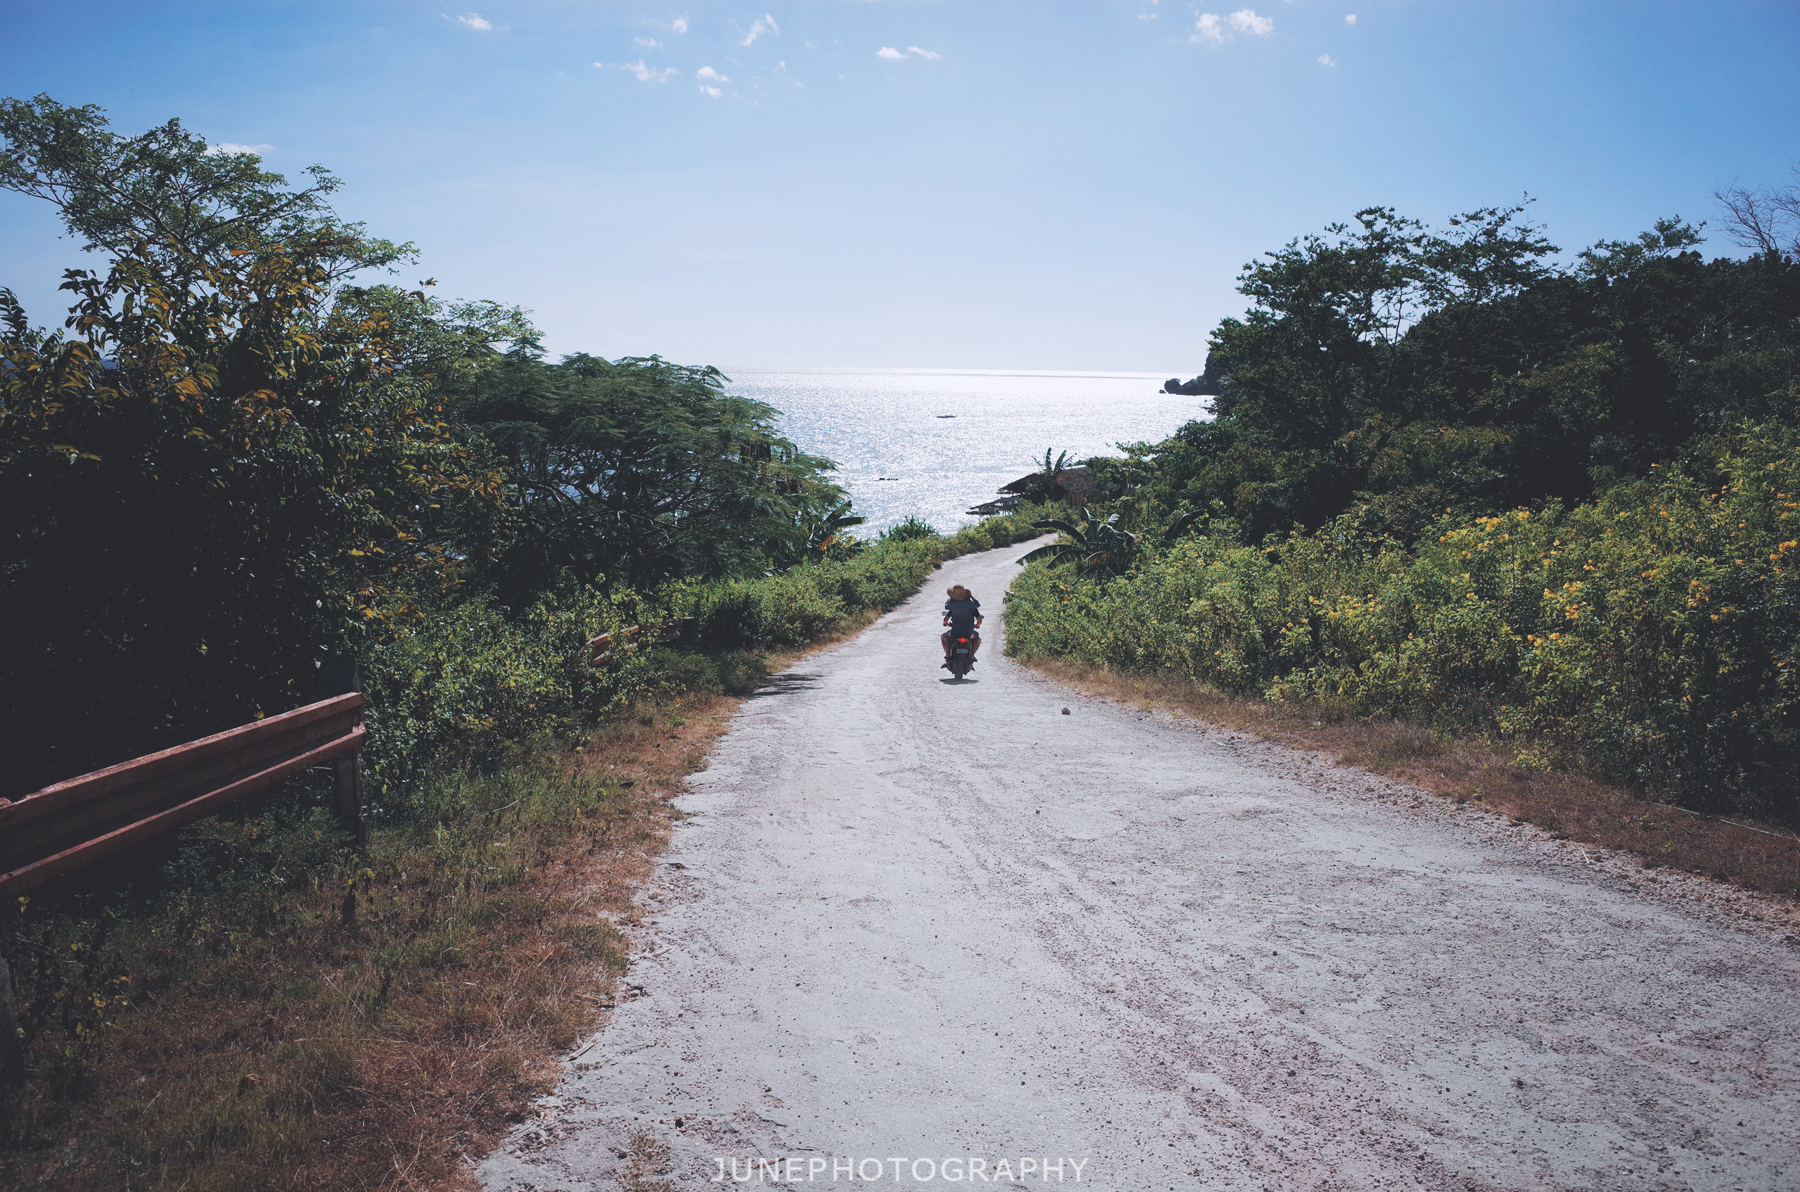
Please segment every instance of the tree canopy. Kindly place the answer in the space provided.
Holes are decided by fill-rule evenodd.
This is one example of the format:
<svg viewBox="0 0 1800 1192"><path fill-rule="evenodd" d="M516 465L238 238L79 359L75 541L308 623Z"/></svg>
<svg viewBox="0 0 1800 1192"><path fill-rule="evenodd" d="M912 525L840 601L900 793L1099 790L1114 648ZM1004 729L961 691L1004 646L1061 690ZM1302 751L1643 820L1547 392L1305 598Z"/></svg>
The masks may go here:
<svg viewBox="0 0 1800 1192"><path fill-rule="evenodd" d="M360 242L310 199L275 201L282 180L239 158L225 169L172 126L122 145L89 109L56 110L40 99L23 120L16 102L3 109L7 184L57 201L67 224L110 256L105 269L69 269L62 285L74 300L62 331L36 330L12 293L0 290L0 502L9 512L0 546L0 714L15 760L7 784L28 786L305 699L317 667L407 600L452 585L469 542L497 525L503 488L501 472L448 421L442 401L406 343L407 314L439 323L462 350L437 353L438 368L470 368L473 329L442 317L422 293L340 289L332 284L344 263L389 258L380 242ZM49 149L30 138L52 131Z"/></svg>
<svg viewBox="0 0 1800 1192"><path fill-rule="evenodd" d="M491 571L510 600L565 581L644 588L678 577L709 578L760 571L799 561L813 526L843 502L843 491L822 476L832 463L804 453L774 430L776 411L766 404L724 393L725 377L715 368L677 365L656 357L609 360L578 353L553 364L542 361L534 344L526 340L470 383L456 401L462 417L493 444L503 459L513 497L513 536Z"/></svg>
<svg viewBox="0 0 1800 1192"><path fill-rule="evenodd" d="M39 98L0 101L0 186L54 202L69 230L107 263L63 276L72 304L60 330L39 329L9 290L0 295L0 645L0 751L11 760L4 795L317 698L328 659L357 652L407 618L440 614L450 601L497 599L519 609L558 584L646 587L677 577L754 573L802 562L848 515L822 461L778 436L770 407L725 394L719 372L649 359L542 361L525 312L496 302L452 302L376 277L411 251L339 219L327 202L338 181L316 166L297 190L249 153L218 153L173 121L132 138L112 133L101 110Z"/></svg>
<svg viewBox="0 0 1800 1192"><path fill-rule="evenodd" d="M1193 422L1164 443L1139 445L1134 459L1155 474L1138 501L1158 517L1217 503L1252 539L1299 524L1310 529L1358 504L1373 521L1405 537L1445 510L1503 508L1545 499L1576 500L1678 454L1685 444L1741 418L1795 419L1800 406L1800 262L1773 250L1745 259L1701 257L1699 230L1672 218L1631 240L1600 243L1563 268L1548 262L1555 248L1511 206L1457 216L1441 234L1385 208L1373 208L1245 266L1239 288L1254 304L1242 318L1224 320L1212 335L1205 376L1215 394L1215 420Z"/></svg>
<svg viewBox="0 0 1800 1192"><path fill-rule="evenodd" d="M186 277L185 271L224 264L230 254L276 246L335 277L409 258L412 247L366 236L362 225L340 221L326 200L342 183L321 165L308 168L308 186L289 191L285 177L265 170L254 152L225 152L183 129L178 118L131 138L111 132L103 110L94 105L71 107L41 94L30 100L0 98L0 186L56 204L70 233L116 257L135 256L153 259L164 272Z"/></svg>

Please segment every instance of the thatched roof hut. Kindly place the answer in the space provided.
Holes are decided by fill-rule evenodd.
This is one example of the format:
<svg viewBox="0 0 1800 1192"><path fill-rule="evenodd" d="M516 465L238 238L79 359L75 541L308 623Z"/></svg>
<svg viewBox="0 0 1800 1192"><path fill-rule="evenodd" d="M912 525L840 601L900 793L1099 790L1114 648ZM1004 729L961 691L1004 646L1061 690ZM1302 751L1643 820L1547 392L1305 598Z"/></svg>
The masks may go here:
<svg viewBox="0 0 1800 1192"><path fill-rule="evenodd" d="M1087 465L1074 465L1059 470L1050 481L1049 498L1077 505L1088 503L1097 488L1097 479L1093 469ZM1003 493L1024 494L1040 491L1044 488L1044 472L1036 471L1007 484L997 491Z"/></svg>

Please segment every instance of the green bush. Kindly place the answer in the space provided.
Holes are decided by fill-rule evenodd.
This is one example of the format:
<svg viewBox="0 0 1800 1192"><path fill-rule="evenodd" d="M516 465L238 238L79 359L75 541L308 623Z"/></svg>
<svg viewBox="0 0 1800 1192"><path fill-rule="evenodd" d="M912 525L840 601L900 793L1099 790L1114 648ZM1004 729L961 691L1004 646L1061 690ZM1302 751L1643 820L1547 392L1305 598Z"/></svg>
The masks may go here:
<svg viewBox="0 0 1800 1192"><path fill-rule="evenodd" d="M1026 570L1008 598L1008 649L1023 656L1055 656L1135 670L1170 670L1234 693L1337 701L1359 711L1520 739L1538 755L1705 809L1800 820L1795 691L1800 625L1793 557L1800 533L1800 431L1757 425L1721 438L1683 464L1654 469L1652 478L1613 487L1588 504L1475 518L1444 516L1411 547L1361 529L1354 511L1312 533L1247 546L1228 531L1192 536L1112 582L1083 582L1040 566Z"/></svg>
<svg viewBox="0 0 1800 1192"><path fill-rule="evenodd" d="M617 709L649 696L698 687L715 690L735 686L733 654L801 645L833 631L864 610L891 608L918 589L938 561L1036 536L1030 522L1043 511L1028 510L967 527L953 535L882 537L855 551L760 577L677 583L648 596L573 586L545 595L521 615L511 615L489 599L471 599L438 608L369 650L363 657L371 744L365 756L375 788L375 805L384 818L406 817L403 789L428 771L466 764L487 766L527 744L577 734ZM588 665L585 642L600 634L675 618L694 618L692 632L670 646L614 651L614 661L601 669Z"/></svg>
<svg viewBox="0 0 1800 1192"><path fill-rule="evenodd" d="M364 756L375 782L377 808L389 809L400 786L428 769L448 764L488 762L520 743L575 732L626 698L640 683L645 661L634 656L618 671L589 667L584 646L589 638L635 622L638 602L629 594L606 598L587 588L550 593L517 619L485 600L471 600L445 607L405 628L365 654L364 665L370 747Z"/></svg>
<svg viewBox="0 0 1800 1192"><path fill-rule="evenodd" d="M915 516L909 516L880 534L881 539L899 541L938 537L938 531L928 522Z"/></svg>

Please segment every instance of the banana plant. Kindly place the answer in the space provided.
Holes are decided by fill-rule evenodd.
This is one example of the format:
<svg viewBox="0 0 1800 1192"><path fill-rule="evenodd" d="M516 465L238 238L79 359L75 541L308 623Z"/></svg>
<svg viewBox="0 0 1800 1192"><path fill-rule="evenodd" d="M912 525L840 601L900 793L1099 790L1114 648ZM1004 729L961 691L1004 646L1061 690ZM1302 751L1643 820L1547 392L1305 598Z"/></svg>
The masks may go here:
<svg viewBox="0 0 1800 1192"><path fill-rule="evenodd" d="M852 514L852 502L844 501L835 506L809 527L808 558L814 560L823 559L844 530L864 523L867 519Z"/></svg>
<svg viewBox="0 0 1800 1192"><path fill-rule="evenodd" d="M1070 463L1069 454L1066 450L1054 455L1050 449L1046 449L1041 470L1030 477L1032 484L1024 491L1027 498L1034 501L1047 502L1053 500L1062 471Z"/></svg>
<svg viewBox="0 0 1800 1192"><path fill-rule="evenodd" d="M1078 520L1051 518L1032 522L1033 528L1058 530L1069 540L1034 549L1018 560L1021 566L1043 559L1052 567L1065 561L1073 563L1077 575L1119 575L1129 567L1137 551L1137 535L1118 526L1119 514L1115 512L1102 520L1097 519L1085 505L1080 511Z"/></svg>

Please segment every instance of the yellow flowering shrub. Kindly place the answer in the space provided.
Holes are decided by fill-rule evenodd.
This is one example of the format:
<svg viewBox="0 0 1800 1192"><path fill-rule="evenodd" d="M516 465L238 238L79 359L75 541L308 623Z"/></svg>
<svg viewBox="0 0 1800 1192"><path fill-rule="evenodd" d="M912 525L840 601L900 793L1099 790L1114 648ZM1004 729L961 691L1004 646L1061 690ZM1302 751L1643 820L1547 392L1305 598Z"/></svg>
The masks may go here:
<svg viewBox="0 0 1800 1192"><path fill-rule="evenodd" d="M1310 533L1246 547L1227 532L1192 536L1111 583L1079 582L1034 566L1016 583L1008 605L1009 649L1026 656L1058 656L1140 670L1170 669L1228 691L1280 699L1333 699L1366 714L1398 715L1444 727L1530 738L1538 755L1711 809L1800 818L1795 682L1800 625L1794 569L1800 562L1800 432L1748 426L1720 439L1704 455L1608 490L1592 503L1471 518L1445 515L1413 545L1358 532L1353 513Z"/></svg>

